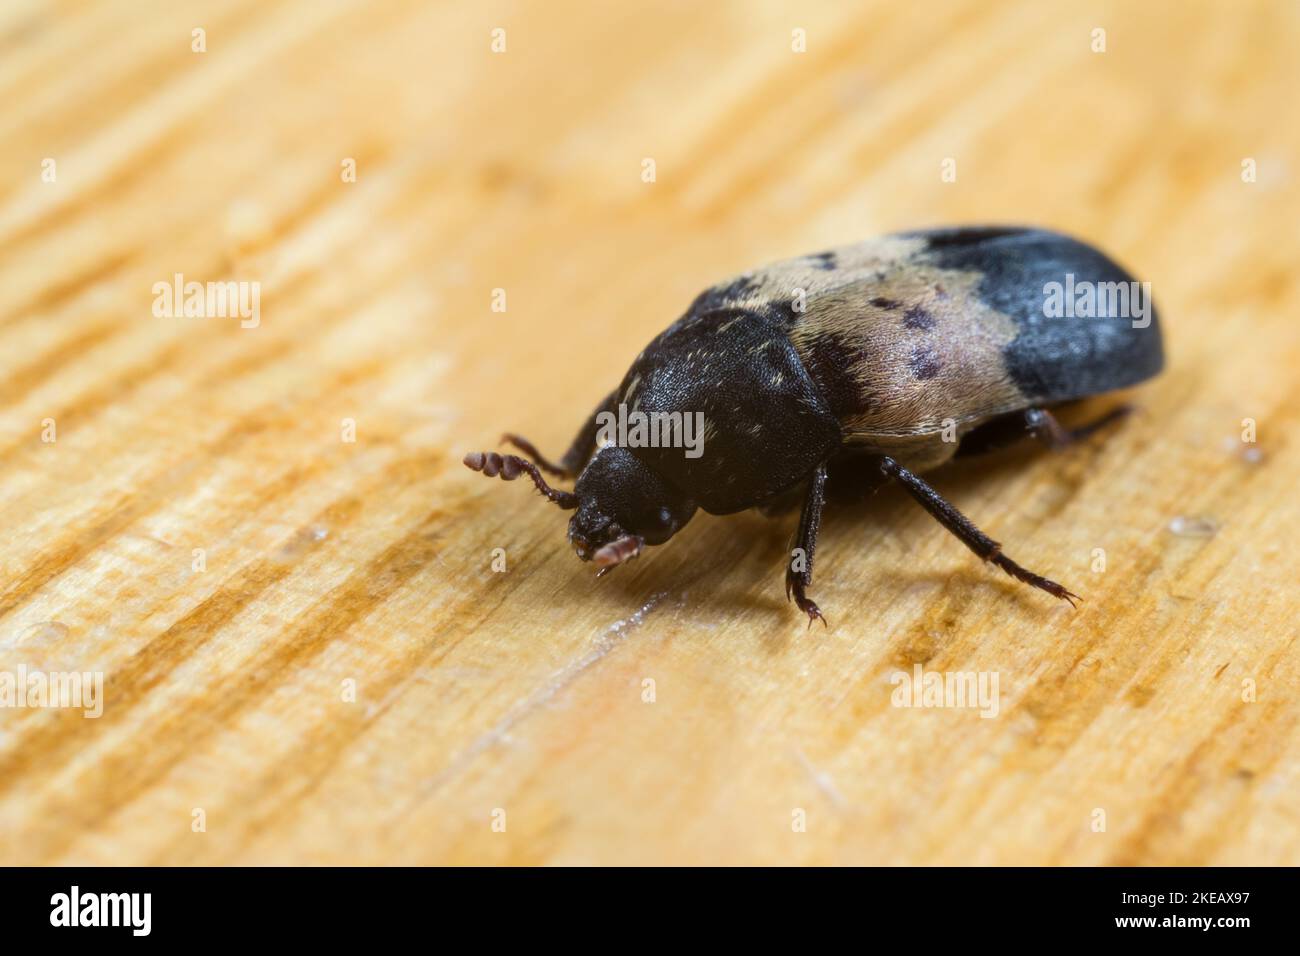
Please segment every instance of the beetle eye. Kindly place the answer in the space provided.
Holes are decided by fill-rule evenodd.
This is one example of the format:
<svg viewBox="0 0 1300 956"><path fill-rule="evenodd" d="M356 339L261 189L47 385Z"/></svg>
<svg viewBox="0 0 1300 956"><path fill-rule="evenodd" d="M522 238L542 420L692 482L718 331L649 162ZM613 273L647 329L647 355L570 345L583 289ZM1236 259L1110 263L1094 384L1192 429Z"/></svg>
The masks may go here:
<svg viewBox="0 0 1300 956"><path fill-rule="evenodd" d="M672 519L672 515L670 509L662 506L658 513L658 521L660 525L665 526L669 525Z"/></svg>

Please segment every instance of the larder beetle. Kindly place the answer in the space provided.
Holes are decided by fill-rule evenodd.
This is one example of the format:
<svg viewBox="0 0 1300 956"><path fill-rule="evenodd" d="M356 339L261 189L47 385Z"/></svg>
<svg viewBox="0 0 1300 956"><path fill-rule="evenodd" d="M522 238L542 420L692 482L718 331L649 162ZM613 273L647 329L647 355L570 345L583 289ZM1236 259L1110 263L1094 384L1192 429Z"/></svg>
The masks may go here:
<svg viewBox="0 0 1300 956"><path fill-rule="evenodd" d="M573 513L567 535L578 556L605 571L669 539L700 509L719 516L757 506L772 513L793 499L803 501L785 588L811 622L823 616L808 592L829 470L845 462L868 463L875 482L894 481L980 558L1072 605L1078 595L1014 562L989 538L917 475L957 456L991 450L1027 434L1060 448L1127 412L1124 406L1077 430L1065 430L1048 410L1056 405L1130 386L1156 375L1164 365L1161 334L1147 284L1141 284L1094 247L1055 232L1016 227L963 227L901 233L772 265L709 288L638 356L620 384L593 413L557 464L520 436L503 436L530 458L484 452L468 454L463 463L473 470L510 481L525 473L550 501ZM625 411L703 416L705 445L694 458L673 447L598 445L603 421ZM548 486L538 468L577 482L572 493Z"/></svg>

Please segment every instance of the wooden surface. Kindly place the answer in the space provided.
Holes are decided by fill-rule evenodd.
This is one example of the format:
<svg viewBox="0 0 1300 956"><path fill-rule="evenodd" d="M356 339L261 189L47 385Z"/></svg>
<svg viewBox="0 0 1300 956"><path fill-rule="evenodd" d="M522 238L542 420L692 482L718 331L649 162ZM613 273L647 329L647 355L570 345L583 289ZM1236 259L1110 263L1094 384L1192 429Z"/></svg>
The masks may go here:
<svg viewBox="0 0 1300 956"><path fill-rule="evenodd" d="M103 673L103 717L55 708L0 710L0 863L1300 863L1296 504L1300 279L1296 271L1300 9L1295 3L618 4L14 2L0 9L0 488L0 668ZM763 262L902 228L983 221L1040 223L1094 240L1151 282L1166 324L1169 371L1134 395L1142 413L1110 434L1059 456L1028 449L934 475L935 484L1020 560L1084 595L1078 612L988 570L895 490L828 512L813 591L832 627L809 631L782 593L782 564L792 519L699 517L673 542L599 582L564 542L564 516L527 489L472 476L459 461L513 428L556 455L637 352L707 284ZM261 282L261 322L154 316L152 286L174 276ZM1000 713L892 707L891 676L915 666L999 675Z"/></svg>

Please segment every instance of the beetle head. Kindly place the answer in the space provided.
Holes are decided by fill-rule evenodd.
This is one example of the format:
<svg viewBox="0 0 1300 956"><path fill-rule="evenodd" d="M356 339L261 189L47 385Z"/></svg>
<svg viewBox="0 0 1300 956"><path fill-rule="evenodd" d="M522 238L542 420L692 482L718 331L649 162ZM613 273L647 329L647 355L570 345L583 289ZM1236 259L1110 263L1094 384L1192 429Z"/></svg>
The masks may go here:
<svg viewBox="0 0 1300 956"><path fill-rule="evenodd" d="M691 519L696 508L694 503L628 450L617 446L606 446L598 451L578 478L575 487L577 508L569 523L568 538L581 560L591 560L604 572L637 556L643 546L663 544Z"/></svg>
<svg viewBox="0 0 1300 956"><path fill-rule="evenodd" d="M568 537L580 559L593 561L603 574L616 565L636 557L644 546L662 544L690 520L697 505L623 447L608 446L598 451L578 478L573 492L553 488L542 478L537 464L519 456L477 451L465 456L463 463L472 470L508 481L527 476L543 496L562 509L575 511L569 525ZM542 463L552 471L557 467Z"/></svg>

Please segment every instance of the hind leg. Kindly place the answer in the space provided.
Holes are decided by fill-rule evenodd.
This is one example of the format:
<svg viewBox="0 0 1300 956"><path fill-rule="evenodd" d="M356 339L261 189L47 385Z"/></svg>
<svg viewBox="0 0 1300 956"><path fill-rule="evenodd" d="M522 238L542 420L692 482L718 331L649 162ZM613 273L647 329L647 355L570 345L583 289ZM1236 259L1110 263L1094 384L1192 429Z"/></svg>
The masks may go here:
<svg viewBox="0 0 1300 956"><path fill-rule="evenodd" d="M978 529L974 524L919 477L901 466L891 458L885 456L879 463L883 474L900 482L910 496L982 560L995 564L1012 577L1068 602L1073 606L1078 597L1059 584L1024 568L1002 553L1001 545Z"/></svg>
<svg viewBox="0 0 1300 956"><path fill-rule="evenodd" d="M1000 416L975 428L963 437L956 454L963 457L991 452L1013 445L1027 437L1033 437L1054 450L1060 450L1088 437L1097 431L1133 412L1131 405L1121 405L1093 421L1074 429L1066 429L1048 409L1035 408Z"/></svg>

